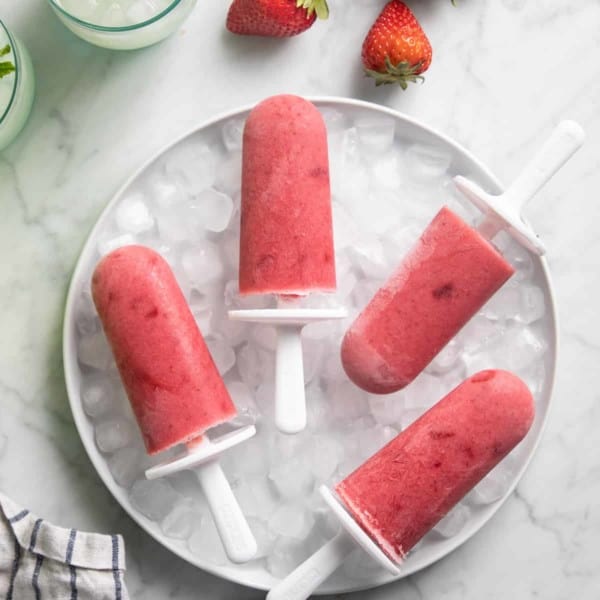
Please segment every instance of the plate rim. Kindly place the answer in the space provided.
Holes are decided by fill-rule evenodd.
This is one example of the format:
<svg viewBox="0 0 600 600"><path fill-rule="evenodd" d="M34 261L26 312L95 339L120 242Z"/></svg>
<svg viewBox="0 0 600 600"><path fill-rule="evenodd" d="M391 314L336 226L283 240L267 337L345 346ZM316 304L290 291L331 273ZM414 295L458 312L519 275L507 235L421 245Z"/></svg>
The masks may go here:
<svg viewBox="0 0 600 600"><path fill-rule="evenodd" d="M76 352L71 335L73 322L70 317L73 313L78 284L84 267L82 258L107 215L134 181L153 163L173 147L188 137L227 119L234 118L251 110L259 102L252 102L217 114L194 125L150 155L111 195L103 209L97 216L80 249L69 283L63 316L62 337L63 370L69 404L77 432L89 459L103 483L123 510L152 538L179 558L213 575L236 584L267 591L278 579L269 575L270 584L253 580L252 574L241 570L235 571L236 567L203 564L196 559L190 560L170 539L156 534L141 515L132 510L129 502L123 502L120 498L125 492L109 475L105 476L106 464L101 461L102 453L95 447L93 437L82 435L82 430L87 419L80 402L75 401L80 397L75 375L71 373L70 364ZM499 500L484 507L485 516L480 522L455 536L423 562L401 572L398 576L384 574L367 582L352 582L347 586L322 586L313 594L320 595L356 592L375 588L399 580L430 566L451 553L474 536L500 509L515 489L536 453L545 431L551 409L557 371L560 327L556 305L556 295L545 256L540 256L539 262L544 278L547 283L549 304L546 308L552 325L548 351L554 368L546 376L548 402L545 413L541 418L538 435L511 485ZM440 140L476 167L496 188L497 193L505 189L500 181L486 165L462 145L445 134L415 118L395 109L367 101L344 97L315 95L302 95L305 99L318 105L331 105L365 109L388 115L410 126L415 127Z"/></svg>

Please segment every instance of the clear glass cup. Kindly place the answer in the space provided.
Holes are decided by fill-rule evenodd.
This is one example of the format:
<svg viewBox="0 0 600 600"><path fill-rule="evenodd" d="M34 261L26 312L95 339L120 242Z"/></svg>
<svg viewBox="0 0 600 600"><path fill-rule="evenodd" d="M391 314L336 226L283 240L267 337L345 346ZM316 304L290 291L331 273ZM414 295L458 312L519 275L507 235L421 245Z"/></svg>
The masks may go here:
<svg viewBox="0 0 600 600"><path fill-rule="evenodd" d="M33 68L30 57L26 49L22 44L6 27L0 20L0 49L8 48L7 53L0 57L0 62L10 62L14 66L14 70L0 79L0 151L7 147L16 137L25 124L30 114L34 96L35 80Z"/></svg>
<svg viewBox="0 0 600 600"><path fill-rule="evenodd" d="M141 48L157 43L173 33L189 15L198 0L172 0L169 6L149 19L138 23L119 26L106 26L85 21L65 9L60 0L48 0L53 10L66 27L71 30L74 34L88 42L101 47L119 50L127 50Z"/></svg>

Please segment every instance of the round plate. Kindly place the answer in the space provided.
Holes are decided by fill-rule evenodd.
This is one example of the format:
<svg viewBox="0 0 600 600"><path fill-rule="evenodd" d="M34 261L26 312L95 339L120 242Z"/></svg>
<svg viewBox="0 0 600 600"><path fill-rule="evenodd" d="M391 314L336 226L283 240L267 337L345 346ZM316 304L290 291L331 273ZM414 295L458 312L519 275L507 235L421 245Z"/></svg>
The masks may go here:
<svg viewBox="0 0 600 600"><path fill-rule="evenodd" d="M83 410L80 393L82 375L77 356L75 313L75 302L83 287L89 284L89 277L94 263L97 259L96 248L102 227L112 216L113 210L119 201L153 164L174 147L190 137L211 134L229 120L238 119L248 113L251 107L245 107L217 117L203 124L170 145L153 157L126 182L107 206L87 240L73 274L66 305L64 324L64 360L66 383L73 416L86 451L102 479L115 498L136 522L165 547L192 564L228 580L260 589L269 589L276 581L261 564L216 566L198 558L190 552L186 546L165 536L157 524L146 519L131 503L125 490L115 482L107 465L106 457L95 446L93 425ZM532 429L519 448L514 476L504 496L491 504L477 507L460 533L448 539L438 536L413 552L402 567L400 578L426 567L446 555L467 540L492 517L515 487L533 454L542 434L548 411L554 379L557 346L556 319L553 296L545 260L534 257L534 283L542 289L547 309L544 318L536 324L548 348L543 358L545 372L543 384L536 394L537 413ZM465 175L492 193L500 193L501 185L486 167L457 143L415 120L390 109L360 101L332 98L310 98L320 108L334 109L347 116L374 117L383 115L393 118L396 124L396 138L437 148L451 154L450 175ZM341 569L320 588L318 593L341 593L370 588L392 581L395 577L382 571L374 573L368 580L357 581L346 577Z"/></svg>

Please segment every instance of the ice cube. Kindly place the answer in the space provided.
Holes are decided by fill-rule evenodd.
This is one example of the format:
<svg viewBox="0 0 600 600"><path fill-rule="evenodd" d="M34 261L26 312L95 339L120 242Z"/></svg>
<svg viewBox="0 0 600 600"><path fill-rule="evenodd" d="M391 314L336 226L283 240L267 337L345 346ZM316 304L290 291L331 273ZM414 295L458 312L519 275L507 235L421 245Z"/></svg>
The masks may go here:
<svg viewBox="0 0 600 600"><path fill-rule="evenodd" d="M197 240L194 245L183 252L181 259L181 264L186 276L193 286L199 289L208 283L214 282L222 277L224 273L224 267L221 260L218 247L208 240Z"/></svg>
<svg viewBox="0 0 600 600"><path fill-rule="evenodd" d="M449 168L452 158L449 153L437 147L420 144L413 144L406 149L405 156L405 166L408 176L412 179L421 183L428 183L443 176Z"/></svg>
<svg viewBox="0 0 600 600"><path fill-rule="evenodd" d="M352 246L355 241L359 238L361 234L357 225L346 208L339 202L332 202L333 229L334 231L334 240L335 248L337 253L348 247Z"/></svg>
<svg viewBox="0 0 600 600"><path fill-rule="evenodd" d="M125 233L138 234L153 228L154 220L150 213L146 204L146 200L144 196L141 192L137 192L121 200L115 210L115 220L118 228Z"/></svg>
<svg viewBox="0 0 600 600"><path fill-rule="evenodd" d="M440 521L435 526L433 530L443 537L448 538L454 537L456 535L461 531L469 519L471 510L466 505L459 503Z"/></svg>
<svg viewBox="0 0 600 600"><path fill-rule="evenodd" d="M220 333L223 337L233 347L238 346L249 338L249 330L250 326L247 322L239 321L230 319L226 311L217 310L213 311L210 323L210 330Z"/></svg>
<svg viewBox="0 0 600 600"><path fill-rule="evenodd" d="M279 537L274 543L271 550L266 560L266 567L269 573L277 578L282 578L286 576L291 572L308 557L308 552L305 550L303 541L293 538Z"/></svg>
<svg viewBox="0 0 600 600"><path fill-rule="evenodd" d="M212 518L204 515L200 518L195 519L192 528L192 533L188 540L188 546L193 555L200 560L208 564L219 566L225 565L229 562L223 546L218 532Z"/></svg>
<svg viewBox="0 0 600 600"><path fill-rule="evenodd" d="M439 379L425 372L423 372L408 386L403 390L404 400L404 406L406 409L419 408L429 408L444 396L450 390L446 390Z"/></svg>
<svg viewBox="0 0 600 600"><path fill-rule="evenodd" d="M169 181L162 176L153 178L149 185L149 195L155 207L162 211L171 210L176 210L181 206L185 199L185 195L176 183Z"/></svg>
<svg viewBox="0 0 600 600"><path fill-rule="evenodd" d="M526 324L530 324L544 317L546 311L544 293L542 289L536 286L528 284L523 284L519 286L520 300L520 306L515 318L520 322Z"/></svg>
<svg viewBox="0 0 600 600"><path fill-rule="evenodd" d="M400 227L395 226L388 229L384 235L384 241L386 248L388 259L395 269L414 245L421 235L421 231L416 226Z"/></svg>
<svg viewBox="0 0 600 600"><path fill-rule="evenodd" d="M378 239L374 238L364 238L353 245L348 254L354 266L360 270L366 276L372 278L386 278L389 274L388 262L384 251L384 247Z"/></svg>
<svg viewBox="0 0 600 600"><path fill-rule="evenodd" d="M239 412L250 417L254 420L258 419L259 413L258 408L251 392L247 385L240 381L235 381L227 383L227 388L231 397Z"/></svg>
<svg viewBox="0 0 600 600"><path fill-rule="evenodd" d="M509 488L518 469L516 461L510 454L493 469L475 486L467 496L465 501L473 505L484 504L482 505L490 504L502 498Z"/></svg>
<svg viewBox="0 0 600 600"><path fill-rule="evenodd" d="M86 414L92 418L96 418L106 414L118 404L117 399L119 395L114 384L106 375L94 374L83 378L80 390L82 406Z"/></svg>
<svg viewBox="0 0 600 600"><path fill-rule="evenodd" d="M153 521L161 521L170 512L172 508L181 498L166 479L149 480L143 479L135 482L130 492L130 501L135 508L146 517Z"/></svg>
<svg viewBox="0 0 600 600"><path fill-rule="evenodd" d="M481 314L488 319L493 321L509 319L514 319L519 314L521 307L521 296L519 288L508 286L504 286L493 295L481 309Z"/></svg>
<svg viewBox="0 0 600 600"><path fill-rule="evenodd" d="M256 435L247 441L234 447L223 456L223 461L224 468L230 476L249 478L247 477L261 476L265 477L268 467L267 463L268 459L266 447L263 440L260 435Z"/></svg>
<svg viewBox="0 0 600 600"><path fill-rule="evenodd" d="M228 152L241 151L242 147L243 135L246 120L245 117L234 117L228 119L224 124L221 131L222 133L222 137L225 147Z"/></svg>
<svg viewBox="0 0 600 600"><path fill-rule="evenodd" d="M457 343L462 347L463 351L469 354L475 353L482 348L493 346L502 336L505 330L504 324L500 322L490 320L482 314L477 314L470 320L456 336Z"/></svg>
<svg viewBox="0 0 600 600"><path fill-rule="evenodd" d="M215 179L216 156L207 144L188 138L170 149L167 155L165 166L165 171L169 179L177 183L190 194L194 195L212 186Z"/></svg>
<svg viewBox="0 0 600 600"><path fill-rule="evenodd" d="M234 269L233 275L237 276L237 272L239 265L239 236L233 233L227 232L222 235L221 241L221 246L227 267Z"/></svg>
<svg viewBox="0 0 600 600"><path fill-rule="evenodd" d="M530 254L525 248L515 241L511 239L502 252L506 260L513 265L517 272L511 278L512 282L520 282L531 278L534 271L534 265ZM497 240L495 237L495 243Z"/></svg>
<svg viewBox="0 0 600 600"><path fill-rule="evenodd" d="M120 5L116 1L109 6L107 10L102 13L102 20L99 24L105 27L118 27L122 26L126 24L126 17L124 12Z"/></svg>
<svg viewBox="0 0 600 600"><path fill-rule="evenodd" d="M251 327L250 339L259 346L269 351L275 351L277 344L277 331L275 327L263 324L256 324Z"/></svg>
<svg viewBox="0 0 600 600"><path fill-rule="evenodd" d="M447 372L454 368L459 360L462 348L454 338L444 346L427 367L425 371L436 374L442 374Z"/></svg>
<svg viewBox="0 0 600 600"><path fill-rule="evenodd" d="M78 348L77 353L79 362L84 365L100 370L107 370L113 361L112 354L104 334L102 330L87 336L81 337L78 342Z"/></svg>
<svg viewBox="0 0 600 600"><path fill-rule="evenodd" d="M158 12L156 7L151 0L135 0L127 7L126 14L129 23L134 24L142 23L150 19Z"/></svg>
<svg viewBox="0 0 600 600"><path fill-rule="evenodd" d="M307 537L314 523L314 517L299 504L291 502L283 504L276 509L268 522L268 530L273 538L281 536L302 540Z"/></svg>
<svg viewBox="0 0 600 600"><path fill-rule="evenodd" d="M272 354L264 349L251 344L245 344L236 352L237 356L237 364L238 370L243 381L252 389L256 388L261 382L272 382L274 378L274 358Z"/></svg>
<svg viewBox="0 0 600 600"><path fill-rule="evenodd" d="M348 420L356 419L369 413L369 407L366 393L348 380L333 384L330 389L328 387L329 396L334 412L339 419Z"/></svg>
<svg viewBox="0 0 600 600"><path fill-rule="evenodd" d="M96 309L91 296L91 294L88 288L81 293L76 303L75 312L75 319L77 332L82 336L87 336L97 332L100 328L100 324Z"/></svg>
<svg viewBox="0 0 600 600"><path fill-rule="evenodd" d="M225 340L216 338L211 336L205 340L210 353L220 374L223 375L231 369L235 363L235 352Z"/></svg>
<svg viewBox="0 0 600 600"><path fill-rule="evenodd" d="M219 233L226 229L233 213L233 201L229 196L212 188L208 188L197 195L192 202L191 206L196 216L194 217L200 224L206 230Z"/></svg>
<svg viewBox="0 0 600 600"><path fill-rule="evenodd" d="M361 456L365 459L371 456L396 437L398 431L391 427L378 425L360 432L359 433L359 449Z"/></svg>
<svg viewBox="0 0 600 600"><path fill-rule="evenodd" d="M189 498L185 498L175 504L166 516L162 519L161 528L163 534L169 538L183 540L189 538L192 532L195 520L199 517L201 518L196 509L193 500Z"/></svg>
<svg viewBox="0 0 600 600"><path fill-rule="evenodd" d="M425 408L413 408L409 409L405 409L402 415L400 422L401 430L403 431L408 427L416 420L425 412Z"/></svg>
<svg viewBox="0 0 600 600"><path fill-rule="evenodd" d="M122 419L117 418L98 423L95 428L95 438L98 448L105 453L110 453L120 448L130 445L134 438L134 430L132 424Z"/></svg>
<svg viewBox="0 0 600 600"><path fill-rule="evenodd" d="M376 117L367 116L357 118L355 122L359 141L363 155L373 158L388 154L394 141L395 129L395 119L391 117Z"/></svg>
<svg viewBox="0 0 600 600"><path fill-rule="evenodd" d="M97 249L100 256L108 254L114 250L121 247L135 244L136 240L132 234L126 233L127 234L115 235L106 234L101 236L97 245Z"/></svg>
<svg viewBox="0 0 600 600"><path fill-rule="evenodd" d="M361 310L365 308L385 282L381 279L361 279L355 286L351 296L353 304Z"/></svg>
<svg viewBox="0 0 600 600"><path fill-rule="evenodd" d="M328 134L330 134L342 131L346 129L348 123L346 115L338 110L330 107L318 107L325 123Z"/></svg>
<svg viewBox="0 0 600 600"><path fill-rule="evenodd" d="M254 536L257 543L257 552L253 558L255 560L267 557L270 553L274 540L269 533L268 529L264 522L256 518L250 517L247 520L249 526Z"/></svg>
<svg viewBox="0 0 600 600"><path fill-rule="evenodd" d="M328 482L334 473L343 456L343 447L339 441L326 435L314 436L310 447L312 467L315 478L321 483Z"/></svg>
<svg viewBox="0 0 600 600"><path fill-rule="evenodd" d="M403 173L396 153L392 152L376 158L378 159L370 165L371 183L377 194L380 190L390 190L398 193L403 183Z"/></svg>
<svg viewBox="0 0 600 600"><path fill-rule="evenodd" d="M338 278L338 284L336 292L336 298L340 304L344 304L352 292L358 281L357 277L353 271L350 270L344 273L338 272L337 276Z"/></svg>
<svg viewBox="0 0 600 600"><path fill-rule="evenodd" d="M282 498L293 499L302 497L311 491L314 483L314 476L311 470L311 466L301 454L289 460L271 467L269 471L269 478Z"/></svg>
<svg viewBox="0 0 600 600"><path fill-rule="evenodd" d="M143 469L144 453L137 447L121 448L114 452L107 460L107 464L116 483L120 486L129 489L136 479L140 479L143 475Z"/></svg>
<svg viewBox="0 0 600 600"><path fill-rule="evenodd" d="M224 192L232 198L240 193L242 176L241 168L242 164L241 152L236 152L229 155L220 161L217 169L215 183L215 188ZM239 209L239 203L234 202L234 213Z"/></svg>
<svg viewBox="0 0 600 600"><path fill-rule="evenodd" d="M324 345L322 341L308 339L304 341L302 346L303 354L304 382L307 384L311 382L317 375L322 363L324 356Z"/></svg>
<svg viewBox="0 0 600 600"><path fill-rule="evenodd" d="M369 409L376 422L381 425L392 425L400 422L404 410L403 395L402 391L397 393L384 395L368 394Z"/></svg>

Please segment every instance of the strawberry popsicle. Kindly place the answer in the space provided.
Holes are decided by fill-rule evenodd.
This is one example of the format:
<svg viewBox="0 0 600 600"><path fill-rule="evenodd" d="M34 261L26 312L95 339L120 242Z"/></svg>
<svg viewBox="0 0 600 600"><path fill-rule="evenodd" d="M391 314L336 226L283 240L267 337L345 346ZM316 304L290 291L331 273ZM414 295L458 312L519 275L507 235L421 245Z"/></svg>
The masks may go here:
<svg viewBox="0 0 600 600"><path fill-rule="evenodd" d="M315 292L335 292L336 282L326 128L320 113L312 103L294 95L279 95L264 100L251 111L246 122L243 139L239 288L242 295L275 294L278 300L277 309L229 311L230 318L274 325L277 329L275 404L275 422L280 431L294 434L306 427L306 412L301 337L301 330L307 323L346 317L344 308L316 309L302 308L298 303L299 297Z"/></svg>
<svg viewBox="0 0 600 600"><path fill-rule="evenodd" d="M320 113L312 103L294 95L279 95L264 100L251 111L244 128L243 147L239 284L240 294L263 294L267 293L301 295L314 291L335 291L336 284L326 129Z"/></svg>
<svg viewBox="0 0 600 600"><path fill-rule="evenodd" d="M346 373L358 386L374 393L388 393L401 389L411 382L436 355L513 273L513 269L489 242L503 228L519 243L531 251L541 255L545 250L538 237L521 216L524 206L563 165L583 143L584 134L579 124L564 120L555 129L546 143L507 190L499 195L491 195L464 177L455 177L455 184L485 215L475 230L446 207L442 208L404 260L351 326L343 340L341 354Z"/></svg>
<svg viewBox="0 0 600 600"><path fill-rule="evenodd" d="M399 574L398 566L412 547L429 531L495 466L525 437L534 419L534 405L531 393L520 379L508 371L489 370L478 373L467 379L335 487L340 501L326 488L321 489L324 498L343 526L342 531L270 591L268 600L304 600L339 566L358 544L373 558L395 575Z"/></svg>
<svg viewBox="0 0 600 600"><path fill-rule="evenodd" d="M140 246L127 246L109 253L96 267L92 282L93 297L106 334L114 354L119 371L149 454L154 454L197 437L205 431L236 416L236 410L183 295L169 266L163 258L151 249Z"/></svg>
<svg viewBox="0 0 600 600"><path fill-rule="evenodd" d="M355 384L371 393L388 393L401 389L411 382L437 354L513 273L514 269L484 237L445 206L436 216L401 264L357 318L344 337L341 352L344 369Z"/></svg>
<svg viewBox="0 0 600 600"><path fill-rule="evenodd" d="M521 441L531 426L534 415L533 398L525 384L516 376L506 371L488 369L468 378L354 472L336 486L336 491L357 522L392 560L399 563L413 546L500 461Z"/></svg>
<svg viewBox="0 0 600 600"><path fill-rule="evenodd" d="M148 469L145 476L150 479L197 467L197 475L227 554L233 562L246 562L256 554L256 542L217 459L220 453L254 435L254 426L239 429L217 439L211 439L203 435L207 430L236 416L237 412L183 295L169 266L161 256L149 248L132 245L115 250L102 259L95 269L92 280L93 297L149 455L158 453L178 444L184 445L184 452Z"/></svg>

